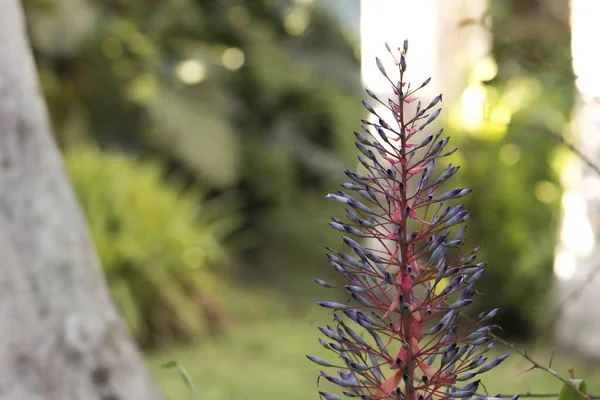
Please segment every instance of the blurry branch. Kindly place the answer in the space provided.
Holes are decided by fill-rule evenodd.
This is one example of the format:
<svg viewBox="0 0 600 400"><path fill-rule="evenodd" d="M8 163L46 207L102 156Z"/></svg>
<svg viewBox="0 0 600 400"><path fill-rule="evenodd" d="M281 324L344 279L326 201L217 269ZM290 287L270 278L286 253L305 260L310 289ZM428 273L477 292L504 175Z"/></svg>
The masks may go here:
<svg viewBox="0 0 600 400"><path fill-rule="evenodd" d="M571 388L579 395L586 400L596 399L600 399L600 396L588 395L583 393L572 383L567 379L563 377L551 368L552 360L552 356L547 367L541 364L529 356L526 349L520 350L513 344L502 338L492 332L487 333L497 341L510 348L513 352L518 354L532 364L530 368L522 372L521 374L529 372L536 369L539 369L544 371ZM519 394L520 397L550 397L553 395L538 394L527 392L527 395ZM475 320L464 314L458 314L470 322L475 324ZM496 397L512 397L516 395L500 395ZM503 329L498 326L493 326L498 329Z"/></svg>
<svg viewBox="0 0 600 400"><path fill-rule="evenodd" d="M600 167L592 161L586 156L576 147L565 139L562 135L548 131L544 131L547 135L555 139L572 152L577 155L578 158L588 166L600 177Z"/></svg>
<svg viewBox="0 0 600 400"><path fill-rule="evenodd" d="M527 354L527 349L519 350L512 344L495 334L490 332L490 335L496 340L503 344L522 357L531 363L532 365L529 369L523 372L524 373L537 369L543 370L568 386L583 398L587 400L600 398L600 396L593 396L582 393L574 384L567 379L563 377L551 368L552 356L550 360L548 367L545 366L539 363ZM528 396L519 395L521 397L547 397L544 395L532 395L530 392Z"/></svg>
<svg viewBox="0 0 600 400"><path fill-rule="evenodd" d="M556 398L560 395L557 393L538 394L529 392L514 394L499 394L495 397L507 398L511 398L518 395L520 399L521 398ZM591 395L586 396L590 399L600 399L600 396ZM486 397L486 395L477 393L476 396Z"/></svg>

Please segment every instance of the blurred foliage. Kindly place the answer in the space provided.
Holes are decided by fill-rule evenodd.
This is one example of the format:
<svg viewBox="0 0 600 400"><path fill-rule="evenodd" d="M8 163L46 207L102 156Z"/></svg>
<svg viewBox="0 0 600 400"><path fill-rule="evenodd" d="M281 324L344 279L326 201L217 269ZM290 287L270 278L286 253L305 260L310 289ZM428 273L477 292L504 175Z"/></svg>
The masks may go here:
<svg viewBox="0 0 600 400"><path fill-rule="evenodd" d="M235 220L223 217L223 209L213 204L200 204L198 191L182 191L176 184L164 182L162 167L156 162L140 161L116 152L103 152L88 146L68 147L65 157L67 168L76 192L88 219L95 244L106 275L112 296L133 334L142 346L157 346L204 333L220 333L222 310L218 309L212 296L224 287L217 272L210 269L224 261L224 251L221 240L234 226Z"/></svg>
<svg viewBox="0 0 600 400"><path fill-rule="evenodd" d="M165 2L134 0L25 0L32 40L58 141L63 147L83 137L92 138L103 148L117 147L163 160L170 170L184 175L188 184L197 182L210 189L213 197L232 190L237 194L244 220L235 237L234 251L245 276L289 282L289 289L299 286L280 276L323 264L322 247L333 233L324 228L332 206L324 205L323 196L353 159L352 131L360 123L357 116L362 115L357 44L324 10L309 2L254 0L181 0Z"/></svg>
<svg viewBox="0 0 600 400"><path fill-rule="evenodd" d="M94 140L102 149L119 148L137 155L157 159L166 166L165 173L183 176L183 186L201 185L217 202L224 194L235 193L244 220L230 240L232 254L238 261L238 277L254 279L286 293L304 288L311 281L305 273L324 266L323 246L337 241L338 234L325 228L325 222L340 210L322 198L343 176L342 171L355 163L352 131L357 129L362 115L357 42L315 3L284 0L175 0L170 2L137 0L25 0L30 32L44 90L59 143L64 148L83 139ZM486 123L466 134L463 124L449 124L453 140L460 140L463 167L457 177L477 192L465 202L474 216L469 223L470 235L484 246L480 257L491 264L480 288L482 310L500 306L504 312L498 322L510 332L525 335L532 331L550 284L560 188L551 164L558 147L546 133L562 131L573 103L573 91L568 22L555 16L545 0L492 0L490 11L494 41L492 55L499 69L493 77L480 78L475 89L486 93Z"/></svg>
<svg viewBox="0 0 600 400"><path fill-rule="evenodd" d="M542 0L491 1L493 44L491 56L497 69L490 67L478 76L476 67L468 91L483 94L485 114L481 125L468 127L460 123L451 124L451 130L460 131L455 136L460 142L460 153L452 160L462 166L458 178L464 186L474 189L474 195L467 198L465 204L473 216L468 225L473 242L483 246L479 257L490 264L478 287L482 295L474 305L474 312L500 307L497 322L510 334L521 337L531 335L547 313L560 208L561 191L556 162L562 147L551 135L561 135L567 127L574 101L574 85L570 51L570 30L567 10L562 14Z"/></svg>

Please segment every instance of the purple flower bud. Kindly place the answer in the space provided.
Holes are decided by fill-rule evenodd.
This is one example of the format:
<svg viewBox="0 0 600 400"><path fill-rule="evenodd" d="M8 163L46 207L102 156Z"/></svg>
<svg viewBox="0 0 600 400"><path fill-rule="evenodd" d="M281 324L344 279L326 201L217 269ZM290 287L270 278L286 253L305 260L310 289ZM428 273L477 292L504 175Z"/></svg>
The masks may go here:
<svg viewBox="0 0 600 400"><path fill-rule="evenodd" d="M446 157L451 155L455 153L458 149L459 148L454 148L445 153L439 156L442 157Z"/></svg>
<svg viewBox="0 0 600 400"><path fill-rule="evenodd" d="M471 342L471 345L476 347L482 345L486 343L490 340L489 337L481 337L477 339L476 339ZM467 340L469 340L468 338Z"/></svg>
<svg viewBox="0 0 600 400"><path fill-rule="evenodd" d="M383 64L379 58L376 58L376 63L378 68L383 75L387 77L387 74L383 65Z"/></svg>
<svg viewBox="0 0 600 400"><path fill-rule="evenodd" d="M321 371L321 375L326 379L331 382L340 386L345 387L360 386L354 382L347 380L341 379L330 375L323 371Z"/></svg>
<svg viewBox="0 0 600 400"><path fill-rule="evenodd" d="M436 105L436 104L442 100L442 94L437 95L439 96L434 97L434 98L429 104L426 108L426 110L431 108Z"/></svg>
<svg viewBox="0 0 600 400"><path fill-rule="evenodd" d="M426 332L426 335L432 335L437 333L443 328L444 324L443 323L439 323L435 325Z"/></svg>
<svg viewBox="0 0 600 400"><path fill-rule="evenodd" d="M359 202L355 200L348 200L347 204L352 207L358 210L367 214L375 214L371 209Z"/></svg>
<svg viewBox="0 0 600 400"><path fill-rule="evenodd" d="M346 351L346 349L344 347L337 343L331 342L333 343L329 343L329 345L333 350L341 352Z"/></svg>
<svg viewBox="0 0 600 400"><path fill-rule="evenodd" d="M358 237L363 238L368 237L363 232L353 227L344 224L342 227L343 227L343 230Z"/></svg>
<svg viewBox="0 0 600 400"><path fill-rule="evenodd" d="M470 193L472 191L469 189L454 189L450 191L445 193L436 199L435 201L438 202L444 201L450 199L454 199L465 196L466 195Z"/></svg>
<svg viewBox="0 0 600 400"><path fill-rule="evenodd" d="M338 223L332 222L330 222L329 225L333 228L340 231L344 232L347 230L345 230L343 225Z"/></svg>
<svg viewBox="0 0 600 400"><path fill-rule="evenodd" d="M470 305L472 303L472 299L462 299L464 300L459 300L452 304L448 306L449 309L454 310Z"/></svg>
<svg viewBox="0 0 600 400"><path fill-rule="evenodd" d="M388 138L384 130L379 127L376 127L376 129L379 135L386 143L390 143Z"/></svg>
<svg viewBox="0 0 600 400"><path fill-rule="evenodd" d="M365 109L371 113L377 116L377 114L370 104L365 101L362 101L362 103Z"/></svg>
<svg viewBox="0 0 600 400"><path fill-rule="evenodd" d="M497 366L501 363L507 358L508 358L509 354L505 354L487 364L480 368L477 372L479 374L486 372Z"/></svg>
<svg viewBox="0 0 600 400"><path fill-rule="evenodd" d="M352 286L348 285L344 287L351 293L363 293L369 290L365 288L358 286Z"/></svg>
<svg viewBox="0 0 600 400"><path fill-rule="evenodd" d="M311 361L319 365L327 367L334 367L336 366L320 358L315 356L307 355L307 358Z"/></svg>
<svg viewBox="0 0 600 400"><path fill-rule="evenodd" d="M496 316L499 310L497 307L496 309L494 309L488 313L483 317L480 317L480 322L482 322L490 319Z"/></svg>
<svg viewBox="0 0 600 400"><path fill-rule="evenodd" d="M324 281L319 279L315 279L315 282L321 286L328 288L332 288L333 286Z"/></svg>
<svg viewBox="0 0 600 400"><path fill-rule="evenodd" d="M354 299L359 303L364 306L370 308L374 307L373 306L373 304L371 303L366 299L358 294L352 292L351 297Z"/></svg>
<svg viewBox="0 0 600 400"><path fill-rule="evenodd" d="M350 362L350 367L355 370L362 372L370 369L370 367L361 363L354 362Z"/></svg>
<svg viewBox="0 0 600 400"><path fill-rule="evenodd" d="M338 341L338 342L342 340L341 339L331 328L327 327L328 328L320 327L319 326L319 330L326 336L331 339Z"/></svg>
<svg viewBox="0 0 600 400"><path fill-rule="evenodd" d="M375 160L376 158L373 152L365 147L365 146L358 142L355 143L355 144L359 151L372 160Z"/></svg>
<svg viewBox="0 0 600 400"><path fill-rule="evenodd" d="M358 191L358 194L362 196L364 198L372 202L376 202L376 200L375 196L370 193L369 194L369 190L362 190L362 189Z"/></svg>
<svg viewBox="0 0 600 400"><path fill-rule="evenodd" d="M326 400L342 400L340 397L328 392L319 391L319 395Z"/></svg>
<svg viewBox="0 0 600 400"><path fill-rule="evenodd" d="M367 228L374 228L375 226L375 224L371 222L361 219L360 218L357 222L361 225Z"/></svg>
<svg viewBox="0 0 600 400"><path fill-rule="evenodd" d="M434 158L438 156L441 152L448 142L449 138L447 137L438 142L432 147L428 156L428 158Z"/></svg>
<svg viewBox="0 0 600 400"><path fill-rule="evenodd" d="M350 306L335 302L329 302L325 301L327 302L318 302L316 303L322 307L327 308L328 308L336 310L345 310L351 308Z"/></svg>
<svg viewBox="0 0 600 400"><path fill-rule="evenodd" d="M424 87L431 81L431 77L428 78L423 82L419 88L419 89Z"/></svg>
<svg viewBox="0 0 600 400"><path fill-rule="evenodd" d="M328 199L340 202L348 205L349 199L338 195L333 194L329 194L325 197Z"/></svg>
<svg viewBox="0 0 600 400"><path fill-rule="evenodd" d="M369 145L370 144L371 144L366 136L363 134L355 131L354 134L357 141L363 144Z"/></svg>
<svg viewBox="0 0 600 400"><path fill-rule="evenodd" d="M343 183L341 186L346 189L349 190L360 190L364 189L364 186L359 185L350 183Z"/></svg>
<svg viewBox="0 0 600 400"><path fill-rule="evenodd" d="M471 379L476 376L476 373L472 372L470 372L456 378L455 380L458 381L466 381Z"/></svg>

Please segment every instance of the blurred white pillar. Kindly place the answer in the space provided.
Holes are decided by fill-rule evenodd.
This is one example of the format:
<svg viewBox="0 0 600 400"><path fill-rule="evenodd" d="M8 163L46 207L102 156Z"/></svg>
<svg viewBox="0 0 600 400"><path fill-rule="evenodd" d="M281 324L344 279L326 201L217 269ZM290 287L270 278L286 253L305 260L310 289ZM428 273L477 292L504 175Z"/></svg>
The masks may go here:
<svg viewBox="0 0 600 400"><path fill-rule="evenodd" d="M576 158L564 168L562 179L565 190L562 203L562 226L554 265L556 293L554 297L560 306L554 327L554 338L557 345L596 358L600 358L600 315L596 307L600 302L600 270L600 249L598 242L600 227L600 176ZM600 25L597 21L600 11L600 2L585 0L572 0L571 7L572 49L574 69L578 94L577 103L574 115L573 126L578 148L591 160L596 164L600 163L600 55L597 51L597 39L600 35Z"/></svg>
<svg viewBox="0 0 600 400"><path fill-rule="evenodd" d="M449 117L449 110L460 104L461 97L470 82L471 70L484 58L490 54L490 31L481 26L476 25L460 28L460 22L466 19L480 19L487 9L487 0L361 0L361 33L362 75L363 85L372 91L383 101L394 95L390 84L380 72L375 61L376 56L381 59L392 81L397 79L398 70L384 45L388 43L393 50L400 47L406 38L409 43L407 62L408 66L406 80L416 87L429 77L433 78L428 86L420 91L419 96L425 104L438 93L443 93L443 112L440 121L429 127L428 131L435 132L445 118ZM387 121L394 121L391 113L373 100L366 99ZM408 114L417 103L408 104ZM379 247L375 240L368 246ZM474 105L483 108L484 103Z"/></svg>
<svg viewBox="0 0 600 400"><path fill-rule="evenodd" d="M385 47L385 43L389 44L392 49L400 48L406 38L409 42L407 80L415 84L419 84L434 73L436 62L436 0L411 1L407 0L361 0L361 43L362 63L361 68L363 85L385 100L393 95L391 87L376 65L375 58L379 56L392 79L396 79L398 70ZM436 83L432 82L431 87ZM380 106L377 111L381 110Z"/></svg>
<svg viewBox="0 0 600 400"><path fill-rule="evenodd" d="M439 93L444 93L444 109L451 109L460 103L460 99L464 91L471 82L471 73L476 66L490 54L491 36L489 29L478 23L464 25L460 23L469 20L478 22L488 9L488 0L361 0L361 29L362 75L363 85L384 99L393 95L388 81L382 76L375 63L375 58L379 57L388 71L397 70L386 51L385 46L386 41L393 49L402 45L403 39L408 39L409 43L407 81L417 84L432 76L432 81L421 94L425 101ZM378 112L382 110L380 106L376 108Z"/></svg>

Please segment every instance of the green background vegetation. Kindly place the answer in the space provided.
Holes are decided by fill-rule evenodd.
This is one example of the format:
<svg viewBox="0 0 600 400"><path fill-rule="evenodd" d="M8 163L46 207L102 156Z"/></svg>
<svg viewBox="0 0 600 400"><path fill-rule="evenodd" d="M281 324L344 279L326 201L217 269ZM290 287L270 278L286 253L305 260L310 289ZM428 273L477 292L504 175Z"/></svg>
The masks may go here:
<svg viewBox="0 0 600 400"><path fill-rule="evenodd" d="M151 352L150 365L173 399L186 398L184 385L175 371L157 368L162 363L175 358L190 370L204 399L315 398L316 371L303 356L315 349L317 334L314 300L328 295L311 283L313 278L330 278L323 248L340 240L325 224L342 210L323 198L343 180L342 170L356 166L352 132L365 114L360 104L359 47L355 38L321 7L305 2L256 0L221 2L210 0L181 1L113 0L26 0L26 10L43 89L74 186L87 216L115 301L141 346ZM470 130L449 116L446 130L461 150L453 161L463 165L454 184L475 189L465 204L473 215L469 222L470 235L484 245L480 258L490 263L476 310L502 307L498 321L508 334L522 341L549 334L538 329L547 308L561 189L554 163L561 151L549 134L563 132L574 102L568 26L551 25L552 32L516 30L542 6L534 0L491 1L493 50L490 56L498 70L491 79L473 76L487 94L488 112L485 123ZM527 369L516 357L490 378L489 392L506 388L514 373ZM514 390L558 390L558 385L535 372L518 379ZM561 360L561 372L573 363L580 366L578 360ZM581 373L599 373L582 365Z"/></svg>

